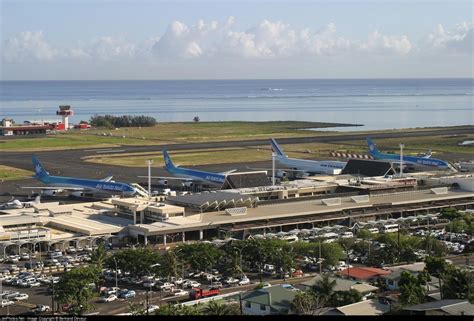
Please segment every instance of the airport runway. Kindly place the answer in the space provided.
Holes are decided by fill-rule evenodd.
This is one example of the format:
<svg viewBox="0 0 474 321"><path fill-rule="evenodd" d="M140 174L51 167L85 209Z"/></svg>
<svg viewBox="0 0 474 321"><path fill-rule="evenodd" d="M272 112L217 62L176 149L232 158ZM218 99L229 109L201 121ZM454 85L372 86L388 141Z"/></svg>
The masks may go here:
<svg viewBox="0 0 474 321"><path fill-rule="evenodd" d="M90 148L66 150L35 152L50 173L54 175L59 175L88 178L101 178L112 175L116 181L137 182L137 176L147 174L146 168L134 167L125 167L85 162L81 159L86 156L117 152L124 153L147 152L157 152L165 148L171 150L181 150L235 147L252 147L269 145L268 139L258 139L254 140L176 144L168 145L124 146L119 146L115 148ZM462 135L474 133L474 126L465 127L440 129L423 131L411 131L392 133L382 133L370 135L373 139L390 138L415 137L438 135ZM323 136L279 138L278 142L283 145L288 144L323 142L328 143L359 140L365 141L367 134L341 134L330 136ZM0 164L24 169L32 170L31 158L32 152L0 152ZM196 166L196 168L204 168L210 171L223 171L231 169L248 170L247 166L271 168L271 161L265 162L226 164L217 164L202 166ZM38 186L38 181L31 179L26 180L0 183L0 195L6 193L17 193L26 194L27 191L19 189L18 186ZM154 166L151 171L153 176L170 176L164 169Z"/></svg>

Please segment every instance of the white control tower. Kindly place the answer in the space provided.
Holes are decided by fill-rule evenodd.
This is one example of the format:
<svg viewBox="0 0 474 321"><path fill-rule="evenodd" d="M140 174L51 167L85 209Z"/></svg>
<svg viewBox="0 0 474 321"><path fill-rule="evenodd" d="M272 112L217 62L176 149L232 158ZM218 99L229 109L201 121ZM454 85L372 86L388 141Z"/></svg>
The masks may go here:
<svg viewBox="0 0 474 321"><path fill-rule="evenodd" d="M72 110L70 105L60 105L59 107L59 111L56 112L57 115L61 115L62 117L62 122L64 125L64 130L66 130L67 131L69 127L69 121L68 123L69 116L73 116L74 115L74 111Z"/></svg>

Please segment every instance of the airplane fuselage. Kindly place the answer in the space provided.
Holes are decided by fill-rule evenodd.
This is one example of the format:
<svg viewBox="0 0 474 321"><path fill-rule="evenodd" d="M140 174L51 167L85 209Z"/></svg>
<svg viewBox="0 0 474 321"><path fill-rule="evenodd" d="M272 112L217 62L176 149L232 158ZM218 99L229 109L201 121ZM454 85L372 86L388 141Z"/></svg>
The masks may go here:
<svg viewBox="0 0 474 321"><path fill-rule="evenodd" d="M403 156L403 165L410 166L420 168L431 168L448 169L450 164L442 160L430 158L426 158L411 156ZM400 155L395 154L375 153L369 153L377 160L381 160L399 164L400 162Z"/></svg>
<svg viewBox="0 0 474 321"><path fill-rule="evenodd" d="M136 192L134 188L127 184L115 182L109 182L98 180L84 179L68 177L58 176L48 176L36 177L45 184L63 187L83 188L89 191L100 193L105 193L114 195L119 194L128 195L132 195Z"/></svg>
<svg viewBox="0 0 474 321"><path fill-rule="evenodd" d="M318 161L298 159L281 156L275 156L275 160L279 163L287 167L298 170L305 171L309 173L332 174L339 174L344 168L346 164L345 162L333 161Z"/></svg>
<svg viewBox="0 0 474 321"><path fill-rule="evenodd" d="M203 171L190 169L186 168L177 167L173 167L167 166L166 169L169 173L177 177L185 178L190 179L204 183L212 185L221 186L224 184L226 177L225 175Z"/></svg>

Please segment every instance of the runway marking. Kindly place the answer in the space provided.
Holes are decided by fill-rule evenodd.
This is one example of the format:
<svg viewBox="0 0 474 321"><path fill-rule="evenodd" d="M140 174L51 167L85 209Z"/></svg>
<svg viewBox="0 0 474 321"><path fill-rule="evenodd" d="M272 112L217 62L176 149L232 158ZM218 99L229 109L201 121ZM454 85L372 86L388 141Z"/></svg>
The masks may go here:
<svg viewBox="0 0 474 321"><path fill-rule="evenodd" d="M123 152L126 150L120 149L122 150L108 149L88 149L90 150L85 150L83 151L88 152L105 153L110 153L119 152Z"/></svg>

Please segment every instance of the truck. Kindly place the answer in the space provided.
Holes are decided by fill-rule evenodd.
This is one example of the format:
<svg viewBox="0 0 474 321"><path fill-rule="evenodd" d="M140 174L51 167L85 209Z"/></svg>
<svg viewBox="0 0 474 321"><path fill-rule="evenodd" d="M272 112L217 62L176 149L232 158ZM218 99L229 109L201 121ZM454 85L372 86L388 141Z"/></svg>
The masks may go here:
<svg viewBox="0 0 474 321"><path fill-rule="evenodd" d="M218 295L220 292L220 290L215 288L208 290L204 290L200 288L193 288L190 292L189 296L191 300L195 300L212 296Z"/></svg>

